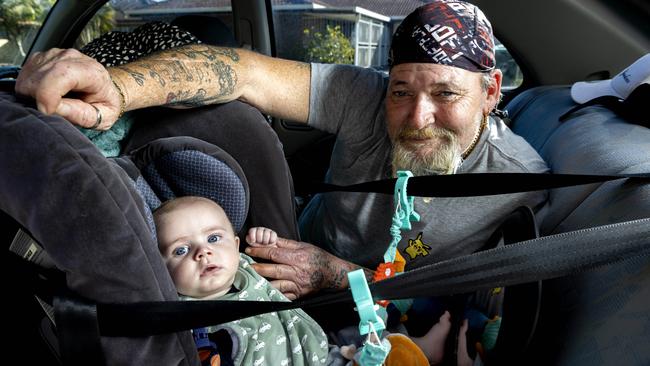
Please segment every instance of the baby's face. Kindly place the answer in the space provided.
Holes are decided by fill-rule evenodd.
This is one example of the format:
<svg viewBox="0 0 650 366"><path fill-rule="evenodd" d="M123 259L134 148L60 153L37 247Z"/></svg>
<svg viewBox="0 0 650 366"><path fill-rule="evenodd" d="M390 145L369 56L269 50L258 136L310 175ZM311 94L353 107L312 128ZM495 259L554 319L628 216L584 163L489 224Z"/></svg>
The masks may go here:
<svg viewBox="0 0 650 366"><path fill-rule="evenodd" d="M217 298L230 291L239 263L239 238L235 236L230 223L223 210L218 206L209 202L198 201L190 204L182 204L158 218L156 223L159 247L172 278L180 294L196 298L211 299Z"/></svg>

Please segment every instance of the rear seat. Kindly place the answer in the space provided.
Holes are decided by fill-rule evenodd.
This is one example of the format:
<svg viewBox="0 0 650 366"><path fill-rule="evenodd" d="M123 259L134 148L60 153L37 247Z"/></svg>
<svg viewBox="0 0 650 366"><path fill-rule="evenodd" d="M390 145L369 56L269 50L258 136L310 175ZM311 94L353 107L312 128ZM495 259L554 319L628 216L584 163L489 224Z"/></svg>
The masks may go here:
<svg viewBox="0 0 650 366"><path fill-rule="evenodd" d="M539 321L539 329L531 351L541 364L566 365L605 365L618 364L633 365L650 364L650 351L646 345L650 336L650 259L636 258L581 274L545 282L543 286L543 306ZM511 118L513 131L522 136L539 152L554 173L599 174L619 174L650 173L650 129L627 122L606 108L597 106L587 107L573 114L563 123L558 118L575 105L570 96L570 88L565 86L536 87L521 94L511 101L506 108ZM593 184L552 190L547 204L539 213L541 236L619 222L650 217L650 184L625 180L618 180L601 184Z"/></svg>

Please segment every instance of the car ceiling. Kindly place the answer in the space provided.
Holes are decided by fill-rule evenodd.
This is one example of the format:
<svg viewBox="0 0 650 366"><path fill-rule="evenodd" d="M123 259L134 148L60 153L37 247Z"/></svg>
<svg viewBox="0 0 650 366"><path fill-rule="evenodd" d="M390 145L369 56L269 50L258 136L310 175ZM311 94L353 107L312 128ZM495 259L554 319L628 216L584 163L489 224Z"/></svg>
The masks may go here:
<svg viewBox="0 0 650 366"><path fill-rule="evenodd" d="M507 47L524 70L529 83L538 84L567 84L587 78L589 74L606 71L612 76L618 73L641 56L650 52L650 5L644 1L638 0L547 0L543 1L531 0L477 0L471 1L481 7L492 22L496 35Z"/></svg>

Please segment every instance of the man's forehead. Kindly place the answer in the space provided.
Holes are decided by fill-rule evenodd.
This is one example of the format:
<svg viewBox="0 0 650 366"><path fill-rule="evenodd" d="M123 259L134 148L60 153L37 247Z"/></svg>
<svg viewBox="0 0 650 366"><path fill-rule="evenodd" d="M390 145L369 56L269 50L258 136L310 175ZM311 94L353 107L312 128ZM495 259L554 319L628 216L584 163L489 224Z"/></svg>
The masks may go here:
<svg viewBox="0 0 650 366"><path fill-rule="evenodd" d="M395 66L391 71L389 75L389 82L391 86L416 83L419 84L440 84L461 86L477 77L471 74L479 74L456 67L451 66L427 63L407 63Z"/></svg>

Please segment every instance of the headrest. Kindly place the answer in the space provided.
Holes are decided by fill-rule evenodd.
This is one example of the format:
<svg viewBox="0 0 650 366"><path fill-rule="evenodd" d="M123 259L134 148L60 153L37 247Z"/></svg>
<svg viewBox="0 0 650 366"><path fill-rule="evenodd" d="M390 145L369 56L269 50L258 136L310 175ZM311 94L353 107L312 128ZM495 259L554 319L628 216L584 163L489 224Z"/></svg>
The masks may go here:
<svg viewBox="0 0 650 366"><path fill-rule="evenodd" d="M218 18L204 15L185 15L177 18L172 21L171 24L190 33L204 43L212 45L230 47L238 47L238 44L230 28Z"/></svg>
<svg viewBox="0 0 650 366"><path fill-rule="evenodd" d="M153 211L163 202L180 196L200 196L208 198L216 202L223 208L233 225L235 232L239 232L244 225L248 213L249 197L248 183L240 166L229 154L216 146L191 137L170 137L153 141L131 153L128 157L139 171L140 177L135 177L130 173L149 208Z"/></svg>

